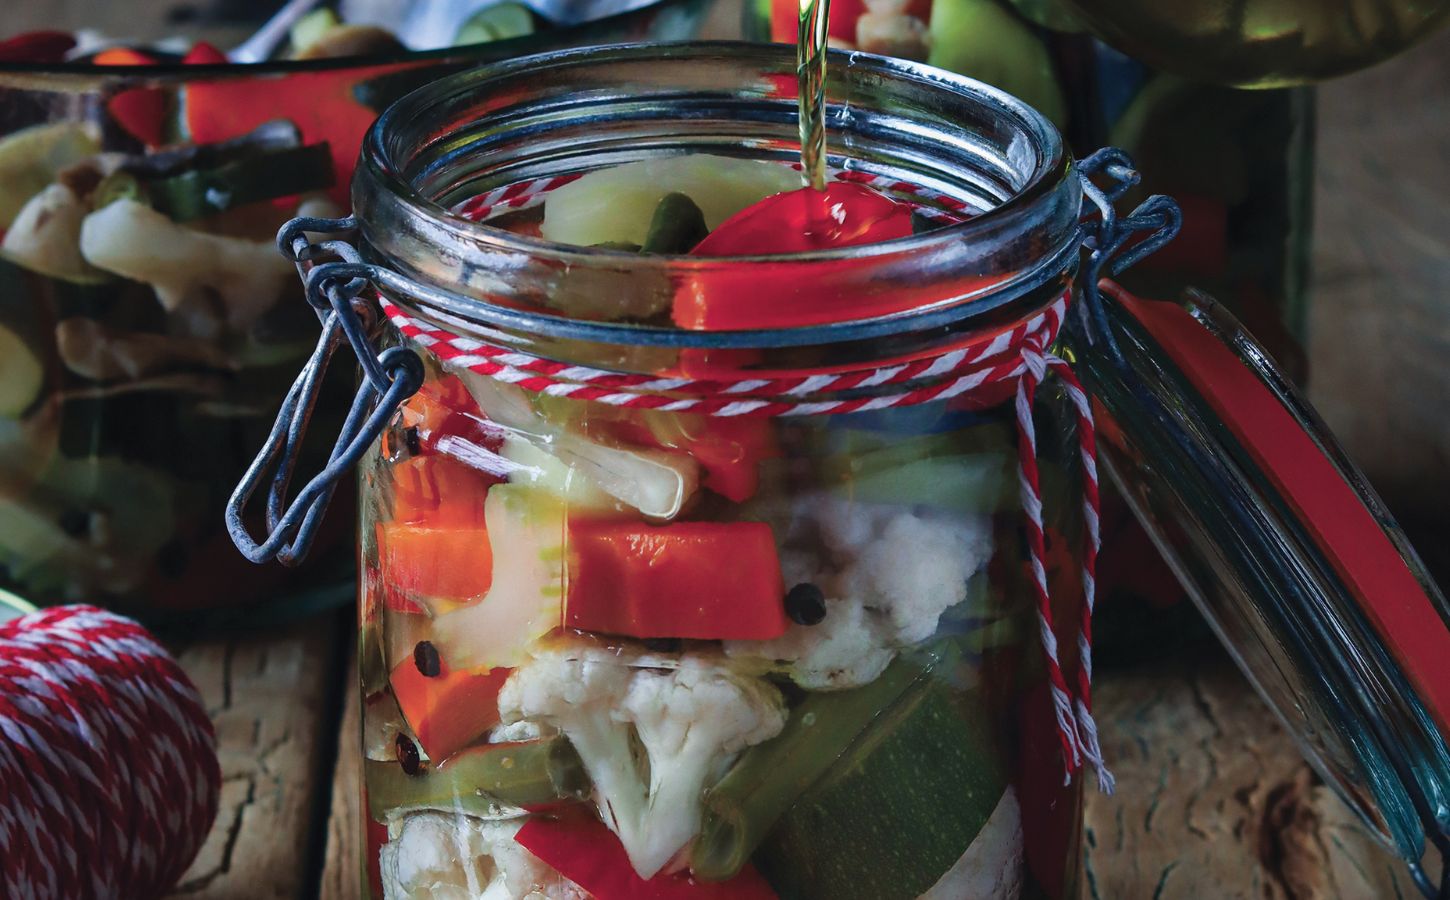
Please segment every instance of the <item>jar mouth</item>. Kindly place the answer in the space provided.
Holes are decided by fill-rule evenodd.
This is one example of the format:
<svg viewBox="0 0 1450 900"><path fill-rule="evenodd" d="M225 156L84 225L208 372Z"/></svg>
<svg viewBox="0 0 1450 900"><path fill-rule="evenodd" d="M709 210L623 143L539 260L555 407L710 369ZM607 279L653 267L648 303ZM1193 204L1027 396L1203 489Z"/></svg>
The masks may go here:
<svg viewBox="0 0 1450 900"><path fill-rule="evenodd" d="M653 157L700 151L786 162L797 154L794 49L788 45L700 42L580 48L521 58L441 79L404 97L386 111L366 136L352 194L365 241L378 260L427 288L415 300L446 314L501 328L530 327L535 333L567 338L668 346L751 347L815 344L885 335L971 318L1041 292L1076 266L1081 192L1063 140L1051 122L1027 104L984 83L918 63L857 52L831 51L828 66L828 160L840 170L901 180L975 210L968 219L893 240L844 248L758 256L710 257L651 255L563 244L464 218L452 211L459 202L504 185ZM559 314L521 307L501 278L479 277L479 257L498 272L624 270L639 278L708 278L725 268L757 265L802 283L849 262L862 282L909 272L925 283L966 274L989 277L972 290L944 290L937 301L883 315L768 329L696 331ZM714 84L690 74L724 70Z"/></svg>

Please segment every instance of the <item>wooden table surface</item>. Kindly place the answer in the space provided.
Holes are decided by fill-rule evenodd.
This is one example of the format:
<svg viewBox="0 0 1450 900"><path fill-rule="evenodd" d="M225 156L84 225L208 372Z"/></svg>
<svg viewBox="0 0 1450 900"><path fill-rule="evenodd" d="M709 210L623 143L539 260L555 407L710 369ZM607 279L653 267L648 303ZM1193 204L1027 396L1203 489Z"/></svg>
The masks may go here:
<svg viewBox="0 0 1450 900"><path fill-rule="evenodd" d="M1311 360L1315 404L1426 547L1449 531L1450 480L1441 475L1450 456L1450 423L1436 392L1450 386L1445 360L1450 334L1450 43L1450 32L1387 65L1320 89ZM1095 900L1202 898L1273 900L1345 900L1417 896L1395 861L1370 841L1345 808L1315 779L1275 721L1221 654L1209 650L1199 658L1103 674L1097 696L1105 744L1120 783L1116 797L1087 796L1085 891ZM173 897L212 900L358 896L358 727L349 620L341 613L298 623L283 631L198 642L179 651L216 721L224 779L221 813L208 842ZM80 0L9 0L0 32L31 19L42 23ZM101 5L118 13L129 4Z"/></svg>

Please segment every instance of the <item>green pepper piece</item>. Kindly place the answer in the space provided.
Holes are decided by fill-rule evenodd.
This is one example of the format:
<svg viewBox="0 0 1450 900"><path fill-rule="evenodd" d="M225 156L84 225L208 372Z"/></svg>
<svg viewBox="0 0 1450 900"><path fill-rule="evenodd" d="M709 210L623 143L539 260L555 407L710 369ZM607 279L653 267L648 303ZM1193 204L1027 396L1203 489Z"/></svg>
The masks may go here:
<svg viewBox="0 0 1450 900"><path fill-rule="evenodd" d="M901 655L874 682L851 691L813 693L795 709L779 737L746 751L720 782L706 792L701 830L691 852L691 869L696 876L708 880L726 880L736 875L780 820L816 782L841 763L848 751L871 731L882 731L911 714L932 684L948 676L961 656L954 642L946 641Z"/></svg>
<svg viewBox="0 0 1450 900"><path fill-rule="evenodd" d="M218 213L250 203L326 188L333 184L334 174L329 146L324 142L307 146L261 152L208 169L196 169L148 182L146 188L154 206L174 221L186 221Z"/></svg>
<svg viewBox="0 0 1450 900"><path fill-rule="evenodd" d="M536 741L485 745L460 751L432 770L409 776L398 763L368 760L365 764L369 811L374 820L383 821L386 814L399 810L431 809L487 816L496 815L501 806L532 808L580 800L588 795L590 784L578 754L566 738L556 737Z"/></svg>
<svg viewBox="0 0 1450 900"><path fill-rule="evenodd" d="M670 254L686 254L708 235L709 231L700 207L687 195L679 192L672 192L662 197L656 207L641 250L645 253Z"/></svg>
<svg viewBox="0 0 1450 900"><path fill-rule="evenodd" d="M91 196L91 205L93 209L100 209L118 200L127 199L149 204L149 199L144 188L135 176L125 171L116 171L105 177L98 183Z"/></svg>

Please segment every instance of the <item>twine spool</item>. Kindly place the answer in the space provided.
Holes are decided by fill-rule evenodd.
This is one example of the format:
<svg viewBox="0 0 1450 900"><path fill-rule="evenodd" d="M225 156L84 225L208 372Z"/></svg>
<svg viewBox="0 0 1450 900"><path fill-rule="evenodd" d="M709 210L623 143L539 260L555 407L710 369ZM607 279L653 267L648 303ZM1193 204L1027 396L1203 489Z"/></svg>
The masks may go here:
<svg viewBox="0 0 1450 900"><path fill-rule="evenodd" d="M197 690L174 660L145 628L129 619L87 605L49 608L0 624L0 896L10 899L154 898L172 888L194 858L216 817L221 779L213 729Z"/></svg>

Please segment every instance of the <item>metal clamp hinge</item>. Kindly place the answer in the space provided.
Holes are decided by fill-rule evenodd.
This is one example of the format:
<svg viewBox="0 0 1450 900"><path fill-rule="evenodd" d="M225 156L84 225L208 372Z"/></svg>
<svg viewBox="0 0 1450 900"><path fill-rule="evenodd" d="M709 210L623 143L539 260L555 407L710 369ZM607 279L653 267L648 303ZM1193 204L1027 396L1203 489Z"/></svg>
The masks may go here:
<svg viewBox="0 0 1450 900"><path fill-rule="evenodd" d="M326 239L313 243L309 234L341 235L356 230L356 219L302 218L290 220L278 233L279 251L295 262L306 289L306 297L323 326L317 345L289 390L264 445L229 498L225 512L227 532L245 557L257 564L275 559L290 566L304 559L338 483L346 476L386 427L399 405L420 388L425 373L417 354L401 346L377 352L370 335L378 311L366 292L374 285L376 272L345 239ZM286 496L330 359L345 340L361 363L363 378L326 464L289 503ZM265 506L265 537L257 542L243 518L246 507L270 471L271 475Z"/></svg>

